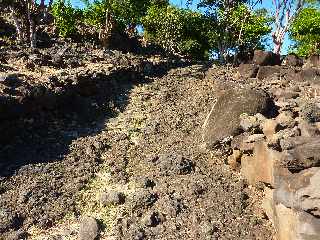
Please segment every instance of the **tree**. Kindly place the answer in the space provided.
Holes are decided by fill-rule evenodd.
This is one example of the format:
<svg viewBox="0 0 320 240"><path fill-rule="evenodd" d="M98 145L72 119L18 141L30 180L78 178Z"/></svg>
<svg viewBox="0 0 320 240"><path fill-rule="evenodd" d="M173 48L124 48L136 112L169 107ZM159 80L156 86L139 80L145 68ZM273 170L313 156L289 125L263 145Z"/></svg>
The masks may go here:
<svg viewBox="0 0 320 240"><path fill-rule="evenodd" d="M99 33L99 38L104 45L106 45L110 36L114 31L127 32L131 34L134 34L137 25L141 23L141 18L146 14L147 10L151 3L155 2L159 4L167 3L167 0L97 0L91 3L87 0L82 0L87 6L84 12L85 20L86 23L96 28Z"/></svg>
<svg viewBox="0 0 320 240"><path fill-rule="evenodd" d="M154 5L149 8L146 16L142 20L144 31L144 38L148 41L159 45L169 52L175 55L181 55L191 57L197 59L203 59L208 58L209 49L210 49L207 33L211 25L208 18L207 18L201 13L185 9L180 9L171 5L158 6Z"/></svg>
<svg viewBox="0 0 320 240"><path fill-rule="evenodd" d="M303 9L307 3L310 3L319 2L319 0L271 0L273 1L273 5L275 9L275 28L273 32L272 33L272 37L274 45L274 53L279 54L281 53L281 51L285 37L290 28L290 26L295 19Z"/></svg>
<svg viewBox="0 0 320 240"><path fill-rule="evenodd" d="M77 21L81 20L82 11L78 9L73 8L70 1L62 0L57 0L53 2L52 9L52 13L54 17L54 21L60 36L65 37L69 37L74 35L77 31L77 25L76 27Z"/></svg>
<svg viewBox="0 0 320 240"><path fill-rule="evenodd" d="M312 54L316 54L316 53L320 54L320 12L319 8L311 7L303 9L292 23L289 31L291 39L293 39L295 43L294 50L298 55L306 57Z"/></svg>
<svg viewBox="0 0 320 240"><path fill-rule="evenodd" d="M260 45L262 37L270 32L269 20L265 11L256 12L252 9L258 4L261 3L261 0L252 1L244 0L204 0L200 2L199 7L204 9L207 15L212 21L214 26L214 30L210 30L209 32L212 48L219 58L220 62L224 63L228 55L232 53L235 57L234 60L236 60L238 54L249 51L259 45Z"/></svg>
<svg viewBox="0 0 320 240"><path fill-rule="evenodd" d="M17 36L17 40L20 42L29 42L32 48L36 47L36 35L37 25L47 17L49 9L52 3L50 0L48 5L45 4L45 0L41 0L39 3L34 0L0 0L0 10L5 11L9 11L16 28Z"/></svg>

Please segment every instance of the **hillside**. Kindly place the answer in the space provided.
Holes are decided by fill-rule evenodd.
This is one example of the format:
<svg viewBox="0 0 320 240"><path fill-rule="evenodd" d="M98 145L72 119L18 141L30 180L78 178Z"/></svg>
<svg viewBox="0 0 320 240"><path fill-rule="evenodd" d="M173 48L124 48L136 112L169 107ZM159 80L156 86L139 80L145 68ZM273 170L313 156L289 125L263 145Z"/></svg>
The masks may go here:
<svg viewBox="0 0 320 240"><path fill-rule="evenodd" d="M284 227L273 219L283 219L277 208L279 202L290 212L293 208L285 204L296 199L270 200L270 207L274 213L274 217L265 207L263 197L269 190L279 189L281 196L283 183L273 180L284 177L293 178L302 172L311 170L315 176L319 166L319 81L318 62L311 59L302 69L299 59L289 56L283 66L269 66L275 64L267 53L257 52L253 64L243 64L239 67L221 66L210 63L196 63L153 55L147 56L122 53L118 51L97 49L88 46L60 41L50 48L36 50L20 47L1 47L0 108L1 133L0 166L0 236L5 239L94 239L98 234L100 239L271 239ZM305 190L312 201L297 210L308 214L310 227L317 233L319 224L317 205L317 188L311 186L311 190ZM281 157L281 169L277 164L270 166L270 150L296 157ZM261 142L268 145L262 154L257 148ZM276 169L271 177L267 174L269 168ZM298 148L302 144L310 147ZM292 233L296 225L292 224Z"/></svg>

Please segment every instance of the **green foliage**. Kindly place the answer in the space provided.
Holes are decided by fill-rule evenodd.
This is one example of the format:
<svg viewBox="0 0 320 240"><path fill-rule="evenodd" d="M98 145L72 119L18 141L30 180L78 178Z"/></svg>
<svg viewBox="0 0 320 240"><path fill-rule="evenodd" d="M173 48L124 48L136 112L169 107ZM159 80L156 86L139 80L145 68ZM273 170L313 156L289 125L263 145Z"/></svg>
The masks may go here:
<svg viewBox="0 0 320 240"><path fill-rule="evenodd" d="M231 28L231 38L233 35L232 44L234 48L240 47L245 49L249 51L259 45L262 38L272 31L270 25L272 20L266 16L267 11L260 10L256 12L251 11L245 4L240 4L232 10L229 16L228 22L230 22Z"/></svg>
<svg viewBox="0 0 320 240"><path fill-rule="evenodd" d="M222 62L225 61L226 56L232 54L238 54L243 55L244 52L249 52L261 45L263 38L271 32L271 19L267 15L267 10L252 11L249 6L253 1L243 0L228 1L218 0L204 0L200 2L200 7L204 7L207 14L214 23L215 27L213 31L209 30L209 37L213 52L217 54Z"/></svg>
<svg viewBox="0 0 320 240"><path fill-rule="evenodd" d="M86 1L87 7L84 14L86 23L95 27L98 29L104 25L106 21L106 11L109 11L111 14L113 19L117 24L118 29L123 30L129 27L137 25L141 23L141 19L146 13L148 8L152 2L156 2L160 4L166 3L168 1L160 0L96 0L92 3Z"/></svg>
<svg viewBox="0 0 320 240"><path fill-rule="evenodd" d="M71 4L70 0L55 0L52 6L52 13L54 17L56 26L60 36L63 37L69 37L74 35L77 31L77 22L81 17L81 10L73 8Z"/></svg>
<svg viewBox="0 0 320 240"><path fill-rule="evenodd" d="M298 55L305 57L316 53L320 53L320 10L316 8L310 7L302 10L295 20L291 26L290 31L290 36L296 43L293 49Z"/></svg>
<svg viewBox="0 0 320 240"><path fill-rule="evenodd" d="M208 57L209 48L210 48L208 40L207 33L211 27L210 20L200 13L194 11L178 8L170 5L166 6L158 6L154 5L149 8L146 16L142 19L142 23L144 30L144 37L149 41L158 44L170 52L178 54L188 55L198 59L203 59Z"/></svg>

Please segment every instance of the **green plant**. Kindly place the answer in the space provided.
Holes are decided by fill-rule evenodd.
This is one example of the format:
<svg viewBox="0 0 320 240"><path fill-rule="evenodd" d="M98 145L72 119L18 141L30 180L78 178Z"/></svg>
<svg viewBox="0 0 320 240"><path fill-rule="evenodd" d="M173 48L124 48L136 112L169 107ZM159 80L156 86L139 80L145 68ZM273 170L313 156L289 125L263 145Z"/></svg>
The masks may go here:
<svg viewBox="0 0 320 240"><path fill-rule="evenodd" d="M295 45L293 47L292 51L298 54L298 55L306 57L312 54L320 53L320 10L314 7L310 7L302 10L295 20L291 26L290 31L290 37L295 41Z"/></svg>
<svg viewBox="0 0 320 240"><path fill-rule="evenodd" d="M77 31L77 21L81 19L81 14L82 14L81 10L73 8L71 4L70 0L55 0L52 6L52 12L58 32L61 37L69 37L74 35Z"/></svg>
<svg viewBox="0 0 320 240"><path fill-rule="evenodd" d="M186 55L194 58L201 59L208 58L209 48L207 33L211 27L209 20L202 13L184 9L180 9L171 5L165 6L160 6L154 5L149 8L146 16L142 19L142 23L144 30L144 36L147 41L158 44L171 53Z"/></svg>
<svg viewBox="0 0 320 240"><path fill-rule="evenodd" d="M252 51L255 48L261 45L263 39L271 30L270 24L272 19L267 16L267 11L261 10L253 11L254 7L261 1L233 0L235 1L213 0L202 0L199 5L199 7L203 8L207 15L211 20L214 27L209 30L208 33L210 43L212 51L219 59L222 63L226 61L228 55L244 55L244 53Z"/></svg>

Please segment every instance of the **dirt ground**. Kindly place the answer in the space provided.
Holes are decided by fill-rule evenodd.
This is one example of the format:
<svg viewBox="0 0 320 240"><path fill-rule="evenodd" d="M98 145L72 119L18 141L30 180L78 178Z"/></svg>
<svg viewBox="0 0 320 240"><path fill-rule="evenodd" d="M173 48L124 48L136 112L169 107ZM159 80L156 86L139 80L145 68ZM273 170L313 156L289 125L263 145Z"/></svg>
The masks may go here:
<svg viewBox="0 0 320 240"><path fill-rule="evenodd" d="M17 126L19 133L12 143L2 146L0 153L1 162L6 162L0 173L0 232L5 237L8 232L15 234L20 231L28 232L26 239L77 239L79 220L84 216L92 216L99 220L101 227L100 239L259 239L263 240L272 239L272 228L260 208L262 191L248 187L238 173L231 171L225 163L224 150L212 152L204 148L201 136L202 126L215 100L214 79L209 80L205 78L206 65L191 65L187 67L170 69L165 75L149 77L132 85L124 84L122 90L99 107L99 114L89 113L89 117L83 118L76 114L64 111L44 112L24 118ZM103 196L110 193L122 196L122 200L117 202L106 202ZM223 79L229 76L225 69L217 68L215 77ZM90 98L90 107L94 101Z"/></svg>

